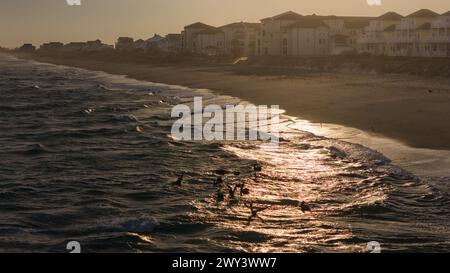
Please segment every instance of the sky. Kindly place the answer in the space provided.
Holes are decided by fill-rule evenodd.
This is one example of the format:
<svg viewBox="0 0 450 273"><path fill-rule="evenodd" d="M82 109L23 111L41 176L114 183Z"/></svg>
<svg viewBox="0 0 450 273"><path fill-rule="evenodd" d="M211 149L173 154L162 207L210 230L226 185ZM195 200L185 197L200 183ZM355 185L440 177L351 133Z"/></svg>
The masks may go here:
<svg viewBox="0 0 450 273"><path fill-rule="evenodd" d="M15 47L25 43L31 43L38 45L44 42L52 41L73 42L99 39L112 45L118 36L126 36L146 39L156 34L179 33L185 25L198 21L217 26L239 21L258 22L263 18L271 16L290 10L303 14L362 16L378 16L388 11L395 11L403 15L407 15L421 8L427 8L439 13L450 11L450 0L382 0L381 6L369 6L366 0L81 0L82 6L68 6L65 0L0 0L0 46L9 47Z"/></svg>

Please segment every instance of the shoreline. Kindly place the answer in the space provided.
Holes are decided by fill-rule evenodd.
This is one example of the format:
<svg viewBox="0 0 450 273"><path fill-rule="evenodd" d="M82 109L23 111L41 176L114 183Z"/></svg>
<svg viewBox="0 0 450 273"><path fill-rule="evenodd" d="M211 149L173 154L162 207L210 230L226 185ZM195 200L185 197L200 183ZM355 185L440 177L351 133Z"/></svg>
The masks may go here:
<svg viewBox="0 0 450 273"><path fill-rule="evenodd" d="M450 123L450 79L427 79L404 75L369 75L346 73L309 72L286 75L270 67L260 68L256 71L251 67L217 65L213 66L154 64L147 63L98 61L79 59L64 59L53 57L30 56L25 58L39 62L70 66L120 75L139 80L211 90L215 93L237 97L255 104L264 105L278 104L287 114L314 123L335 124L359 129L375 136L381 136L396 140L413 148L419 148L439 150L450 150L450 127L445 125Z"/></svg>

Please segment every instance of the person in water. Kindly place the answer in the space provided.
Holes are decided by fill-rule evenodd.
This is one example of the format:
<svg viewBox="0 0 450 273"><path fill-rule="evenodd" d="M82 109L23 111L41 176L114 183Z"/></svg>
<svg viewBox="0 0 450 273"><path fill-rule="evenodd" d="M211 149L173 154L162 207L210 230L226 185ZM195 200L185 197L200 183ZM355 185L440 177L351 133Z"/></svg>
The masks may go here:
<svg viewBox="0 0 450 273"><path fill-rule="evenodd" d="M241 196L250 194L250 190L249 189L245 187L245 182L242 182L239 186L240 190L240 194Z"/></svg>
<svg viewBox="0 0 450 273"><path fill-rule="evenodd" d="M176 182L174 182L174 185L179 186L181 186L183 182L184 174L181 174L178 178Z"/></svg>
<svg viewBox="0 0 450 273"><path fill-rule="evenodd" d="M251 213L250 218L249 216L249 221L256 217L257 218L261 219L258 214L258 213L266 210L270 208L270 206L262 207L255 207L253 206L253 202L247 203L248 202L244 202L244 205L248 208L250 209Z"/></svg>
<svg viewBox="0 0 450 273"><path fill-rule="evenodd" d="M312 212L312 210L310 206L304 201L302 201L299 206L302 212L304 213L308 212Z"/></svg>
<svg viewBox="0 0 450 273"><path fill-rule="evenodd" d="M214 185L219 185L223 184L223 180L222 176L218 176L220 177L217 177L216 182L215 180Z"/></svg>
<svg viewBox="0 0 450 273"><path fill-rule="evenodd" d="M235 199L235 194L238 187L238 185L236 185L233 187L232 187L229 185L227 185L228 189L229 197L229 199Z"/></svg>

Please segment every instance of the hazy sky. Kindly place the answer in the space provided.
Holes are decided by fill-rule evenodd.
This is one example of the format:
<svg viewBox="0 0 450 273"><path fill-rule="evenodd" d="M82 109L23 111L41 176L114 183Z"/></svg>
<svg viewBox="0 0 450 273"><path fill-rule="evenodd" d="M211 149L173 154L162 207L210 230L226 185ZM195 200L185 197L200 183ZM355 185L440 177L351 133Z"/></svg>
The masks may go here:
<svg viewBox="0 0 450 273"><path fill-rule="evenodd" d="M365 0L82 0L82 5L78 7L66 5L66 0L0 0L0 46L13 47L27 42L31 42L37 45L43 42L52 40L65 42L90 40L99 38L108 43L112 43L119 36L131 36L135 38L150 38L154 33L165 34L172 32L180 32L183 26L193 22L200 21L217 26L236 21L244 21L257 22L262 18L274 15L291 9L301 14L313 14L360 15L377 16L387 11L393 10L405 15L421 8L428 8L440 13L450 11L450 0L382 0L382 5L378 7L370 7Z"/></svg>

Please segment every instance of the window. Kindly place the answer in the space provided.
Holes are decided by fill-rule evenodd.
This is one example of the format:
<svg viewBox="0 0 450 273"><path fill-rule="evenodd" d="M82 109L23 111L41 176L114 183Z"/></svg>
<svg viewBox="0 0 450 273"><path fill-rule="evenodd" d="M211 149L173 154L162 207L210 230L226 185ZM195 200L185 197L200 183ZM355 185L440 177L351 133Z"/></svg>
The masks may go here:
<svg viewBox="0 0 450 273"><path fill-rule="evenodd" d="M283 46L283 50L282 48L283 52L283 55L286 56L288 55L288 42L286 38L284 39L283 40L282 44Z"/></svg>

